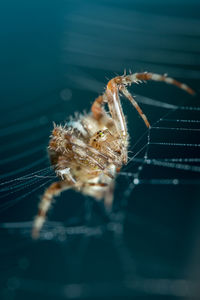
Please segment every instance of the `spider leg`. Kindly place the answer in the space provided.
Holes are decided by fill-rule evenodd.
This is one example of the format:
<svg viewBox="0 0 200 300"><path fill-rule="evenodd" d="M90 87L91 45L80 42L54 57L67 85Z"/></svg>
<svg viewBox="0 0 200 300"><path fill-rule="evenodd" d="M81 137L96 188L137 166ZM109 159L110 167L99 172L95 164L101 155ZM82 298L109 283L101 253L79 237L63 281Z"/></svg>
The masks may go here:
<svg viewBox="0 0 200 300"><path fill-rule="evenodd" d="M130 75L124 76L125 82L127 79L127 84L136 83L139 81L148 81L148 80L165 82L165 83L174 85L192 95L196 94L195 93L195 91L185 84L178 81L170 77L168 77L165 75L158 74L154 73L142 72L144 73L135 73Z"/></svg>
<svg viewBox="0 0 200 300"><path fill-rule="evenodd" d="M121 105L119 94L119 88L121 85L121 78L120 76L110 80L107 85L106 92L106 97L110 113L112 117L116 127L117 131L121 138L122 139L122 143L125 141L128 133L127 132L127 128L125 119Z"/></svg>
<svg viewBox="0 0 200 300"><path fill-rule="evenodd" d="M109 186L105 194L104 199L104 204L106 208L107 212L111 212L112 208L114 193L114 182L112 182Z"/></svg>
<svg viewBox="0 0 200 300"><path fill-rule="evenodd" d="M91 110L95 119L99 121L104 114L105 113L103 107L105 103L108 103L109 108L112 118L114 121L118 132L122 138L123 140L127 135L127 129L125 120L120 101L118 89L118 83L115 82L115 78L108 82L107 88L105 93L97 98L95 100L92 106Z"/></svg>
<svg viewBox="0 0 200 300"><path fill-rule="evenodd" d="M104 204L107 212L110 212L112 208L113 200L113 195L114 185L113 181L112 183L108 185L107 183L103 183L99 182L100 183L87 183L88 186L94 186L99 187L107 189L106 190L104 194Z"/></svg>
<svg viewBox="0 0 200 300"><path fill-rule="evenodd" d="M153 80L154 81L162 81L166 83L174 85L184 90L188 93L194 95L195 93L190 87L172 78L165 75L160 75L160 74L144 72L145 73L134 73L134 74L118 76L110 80L107 85L106 91L103 96L104 102L108 102L109 109L113 119L115 123L116 128L122 140L127 136L127 131L126 124L119 97L119 91L122 91L125 96L129 99L132 104L136 109L143 119L147 127L151 127L146 117L143 113L136 101L133 98L126 88L127 85L131 85L133 83L137 83L141 81ZM100 101L99 103L98 105L100 105Z"/></svg>
<svg viewBox="0 0 200 300"><path fill-rule="evenodd" d="M150 127L150 125L149 121L148 121L146 116L141 109L138 104L134 99L127 89L127 88L123 86L120 90L124 95L125 97L129 99L129 100L135 108L145 123L148 128Z"/></svg>
<svg viewBox="0 0 200 300"><path fill-rule="evenodd" d="M123 77L119 76L113 79L112 79L108 82L107 87L105 93L101 96L98 97L94 102L91 109L93 114L94 119L99 120L101 120L105 114L107 114L104 110L104 104L106 103L108 104L110 115L111 113L112 121L117 131L117 135L120 137L121 141L122 148L126 149L127 145L127 137L128 135L126 123L125 119L121 105L119 94L119 91L120 83L122 83L122 78ZM123 161L124 165L127 161L127 156L126 151L124 151L124 156ZM109 128L109 123L108 126Z"/></svg>
<svg viewBox="0 0 200 300"><path fill-rule="evenodd" d="M58 181L60 182L55 182L50 185L46 190L43 195L39 204L39 207L37 216L36 216L33 224L32 233L32 237L33 239L37 239L39 235L39 233L45 221L46 217L46 215L50 207L54 196L57 196L64 190L71 188L72 184L65 181Z"/></svg>
<svg viewBox="0 0 200 300"><path fill-rule="evenodd" d="M102 117L104 112L103 109L103 105L102 107L103 101L104 103L103 97L101 94L100 96L96 98L91 108L91 110L95 119L98 120Z"/></svg>
<svg viewBox="0 0 200 300"><path fill-rule="evenodd" d="M109 157L108 155L105 155L90 146L86 145L87 144L81 146L76 144L73 144L73 151L75 152L82 158L84 157L88 159L88 161L92 163L96 166L103 171L103 173L113 179L113 177L111 173L106 169L107 165L107 161ZM90 152L94 154L98 157L99 156L103 158L104 159L104 163L102 160L101 164L97 159L96 157L92 157L91 155L87 154L85 150L89 150ZM119 167L119 164L117 162L113 161L112 163L118 167ZM81 161L80 162L81 164Z"/></svg>

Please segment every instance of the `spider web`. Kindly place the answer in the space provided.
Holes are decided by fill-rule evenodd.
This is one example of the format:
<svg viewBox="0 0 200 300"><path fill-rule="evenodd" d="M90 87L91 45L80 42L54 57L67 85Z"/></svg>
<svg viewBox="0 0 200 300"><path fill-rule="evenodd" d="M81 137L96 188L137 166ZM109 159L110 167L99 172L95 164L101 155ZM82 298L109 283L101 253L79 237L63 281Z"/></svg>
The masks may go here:
<svg viewBox="0 0 200 300"><path fill-rule="evenodd" d="M124 167L116 180L115 197L113 212L109 220L105 215L101 204L72 191L65 192L58 198L41 233L39 241L35 244L30 238L33 217L36 213L39 199L45 189L56 177L49 164L46 149L53 120L57 123L62 122L76 111L89 110L93 100L105 87L108 78L115 76L114 72L121 74L122 69L128 69L133 66L132 71L168 72L172 76L191 85L198 93L199 67L199 21L187 11L185 20L181 15L166 17L169 13L163 14L162 6L154 0L149 7L146 2L135 2L134 10L128 0L123 8L118 1L101 2L94 4L90 1L83 6L78 0L78 7L69 1L70 14L65 15L66 31L63 38L62 67L68 70L61 77L61 83L39 96L31 96L27 101L21 100L10 109L10 103L4 105L2 113L0 134L2 143L1 150L0 214L1 220L1 264L3 287L1 294L2 299L32 299L36 296L46 299L99 299L145 297L190 297L198 295L198 286L199 272L195 266L199 258L199 196L200 170L199 133L200 129L198 96L193 98L173 87L153 82L131 87L130 90L150 120L151 128L147 130L137 114L126 100L122 98L122 104L127 117L130 136L129 163ZM97 34L102 27L104 33L97 38ZM120 12L121 20L115 19ZM99 16L94 15L97 8Z"/></svg>

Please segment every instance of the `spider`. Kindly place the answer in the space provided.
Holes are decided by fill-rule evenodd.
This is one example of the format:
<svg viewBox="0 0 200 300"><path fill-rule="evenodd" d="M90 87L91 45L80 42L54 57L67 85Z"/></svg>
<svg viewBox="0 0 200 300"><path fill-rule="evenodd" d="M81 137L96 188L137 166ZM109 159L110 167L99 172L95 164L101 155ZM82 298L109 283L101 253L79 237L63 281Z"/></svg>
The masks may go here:
<svg viewBox="0 0 200 300"><path fill-rule="evenodd" d="M186 85L181 83L174 79L163 75L153 73L143 72L126 75L125 73L110 80L107 85L105 92L97 98L95 100L91 108L91 112L84 115L79 115L71 120L63 126L58 126L54 124L54 128L51 135L48 150L50 160L60 180L51 184L44 193L39 204L39 209L33 224L32 237L37 238L42 227L45 221L46 215L51 205L53 198L58 195L63 191L71 188L82 193L93 197L97 200L104 199L104 204L107 211L111 211L113 200L113 194L115 178L121 167L127 163L128 157L127 153L129 141L129 136L125 117L120 102L120 94L127 98L135 108L149 129L150 124L143 112L126 87L134 83L151 80L156 81L160 81L177 86L190 94L194 94L194 91ZM104 109L105 104L108 104L109 112Z"/></svg>

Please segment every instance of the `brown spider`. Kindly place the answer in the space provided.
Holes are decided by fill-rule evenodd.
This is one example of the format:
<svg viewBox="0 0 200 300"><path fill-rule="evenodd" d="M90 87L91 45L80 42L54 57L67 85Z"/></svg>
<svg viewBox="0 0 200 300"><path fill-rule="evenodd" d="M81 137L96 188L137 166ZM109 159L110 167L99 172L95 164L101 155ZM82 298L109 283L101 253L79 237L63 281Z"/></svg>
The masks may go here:
<svg viewBox="0 0 200 300"><path fill-rule="evenodd" d="M119 93L123 94L132 104L138 112L149 129L150 125L146 117L137 103L126 88L133 83L137 83L148 80L161 81L175 85L189 93L194 95L194 91L186 85L166 76L152 73L145 72L126 75L118 76L110 80L104 93L95 100L91 108L91 113L80 115L63 126L54 126L48 148L51 163L54 167L56 174L60 177L60 181L52 183L45 191L40 201L38 214L34 221L32 233L32 238L37 238L45 220L46 214L49 209L54 196L58 196L63 191L71 188L84 194L92 196L98 200L103 199L106 209L111 210L113 199L114 180L123 165L127 163L127 153L129 137L125 117L123 113L120 101ZM110 112L106 112L104 108L106 102Z"/></svg>

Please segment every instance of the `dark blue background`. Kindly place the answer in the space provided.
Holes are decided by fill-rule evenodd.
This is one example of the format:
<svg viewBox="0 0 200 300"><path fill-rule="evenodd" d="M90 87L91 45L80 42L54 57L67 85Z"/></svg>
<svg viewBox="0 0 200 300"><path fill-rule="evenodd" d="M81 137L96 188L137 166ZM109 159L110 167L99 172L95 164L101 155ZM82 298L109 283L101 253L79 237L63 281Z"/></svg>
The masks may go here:
<svg viewBox="0 0 200 300"><path fill-rule="evenodd" d="M0 213L1 226L0 273L2 286L0 299L63 299L67 298L110 299L135 299L139 296L171 299L176 296L198 295L198 291L190 287L190 280L199 280L199 271L197 267L199 260L199 186L199 172L180 171L175 168L163 168L145 165L139 176L149 184L141 184L131 190L133 177L121 176L117 179L115 195L115 210L119 218L119 212L125 211L124 231L121 235L116 228L108 227L101 206L70 190L60 196L48 219L56 222L44 228L44 234L39 242L33 242L30 238L31 221L36 213L39 197L49 183L49 178L31 179L22 183L20 187L15 187L15 182L6 182L37 171L49 166L46 148L53 121L62 122L76 111L89 110L93 99L103 91L108 78L112 78L117 73L122 74L125 68L137 72L146 71L167 73L188 84L197 91L197 97L193 98L171 86L157 83L150 83L132 87L131 92L175 105L199 106L200 50L200 8L199 1L163 1L159 0L121 1L114 0L102 1L2 1L0 5L0 36L1 116L0 120L1 152L1 200ZM132 156L146 144L148 132L135 111L124 101L124 108L131 137ZM149 145L148 158L199 158L199 147L164 147L156 145ZM198 132L161 130L150 131L150 142L169 142L189 144L199 144ZM167 118L172 119L199 120L199 111L167 110L161 107L140 104L152 125L167 113ZM152 184L150 180L155 179L182 179L182 185L162 185ZM198 122L184 124L165 122L157 125L168 127L184 127L188 129L199 129ZM124 168L124 172L136 172L140 163L135 162ZM92 205L93 215L89 225L85 217L88 205ZM86 233L75 234L73 229L85 225ZM135 142L144 134L143 140L135 146ZM58 231L51 237L51 233L58 225ZM144 152L140 152L139 158L144 159ZM116 221L115 225L120 227L122 221ZM68 232L67 239L65 228L73 228ZM46 175L54 176L53 171Z"/></svg>

